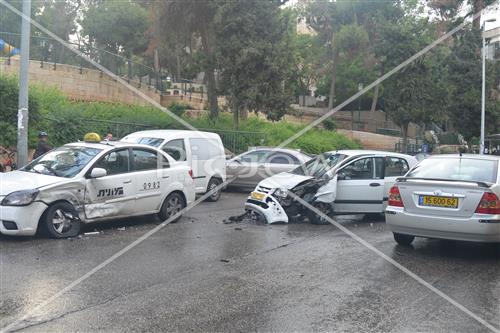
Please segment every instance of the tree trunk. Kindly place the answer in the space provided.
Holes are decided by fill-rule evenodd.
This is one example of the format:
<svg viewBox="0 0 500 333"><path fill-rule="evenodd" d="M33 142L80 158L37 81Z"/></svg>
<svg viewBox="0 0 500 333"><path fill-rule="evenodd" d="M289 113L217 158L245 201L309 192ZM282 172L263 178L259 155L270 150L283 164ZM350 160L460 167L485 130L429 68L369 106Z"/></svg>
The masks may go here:
<svg viewBox="0 0 500 333"><path fill-rule="evenodd" d="M337 62L338 56L337 51L335 48L335 43L334 45L335 38L335 34L333 34L332 37L332 76L330 89L329 98L329 102L328 106L329 110L333 109L334 103L335 103L336 87L337 66Z"/></svg>
<svg viewBox="0 0 500 333"><path fill-rule="evenodd" d="M236 131L239 127L239 115L240 111L238 107L234 107L232 108L233 116L233 127Z"/></svg>
<svg viewBox="0 0 500 333"><path fill-rule="evenodd" d="M245 121L248 120L248 108L246 107L242 107L244 108L241 108L240 112L240 116L241 120Z"/></svg>
<svg viewBox="0 0 500 333"><path fill-rule="evenodd" d="M484 7L484 0L473 0L473 13L475 14L481 11ZM482 15L478 15L473 21L473 26L478 29L480 29L481 28L480 23Z"/></svg>
<svg viewBox="0 0 500 333"><path fill-rule="evenodd" d="M214 119L218 118L218 108L217 93L215 77L215 61L214 57L209 40L208 31L208 27L204 28L206 29L201 29L201 40L203 48L204 53L207 59L207 64L205 69L205 73L207 85L207 92L209 103L210 115L210 119Z"/></svg>
<svg viewBox="0 0 500 333"><path fill-rule="evenodd" d="M401 125L402 143L401 152L403 153L407 153L408 139L408 128L409 124L408 123Z"/></svg>
<svg viewBox="0 0 500 333"><path fill-rule="evenodd" d="M374 93L373 95L371 107L370 111L373 112L377 111L376 110L377 105L378 101L379 93L380 84L377 84L375 87Z"/></svg>

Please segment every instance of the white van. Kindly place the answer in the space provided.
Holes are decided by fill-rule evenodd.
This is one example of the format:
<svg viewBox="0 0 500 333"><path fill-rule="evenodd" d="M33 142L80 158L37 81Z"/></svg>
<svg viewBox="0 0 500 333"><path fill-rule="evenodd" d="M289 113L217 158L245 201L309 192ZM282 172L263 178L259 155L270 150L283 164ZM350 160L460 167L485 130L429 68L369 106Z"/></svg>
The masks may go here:
<svg viewBox="0 0 500 333"><path fill-rule="evenodd" d="M193 171L193 176L197 194L205 193L211 189L226 181L226 165L224 149L220 136L214 133L198 131L184 130L149 130L131 133L120 140L124 142L143 144L156 147L164 151L177 161L191 167ZM220 189L207 198L208 201L216 201L220 198Z"/></svg>

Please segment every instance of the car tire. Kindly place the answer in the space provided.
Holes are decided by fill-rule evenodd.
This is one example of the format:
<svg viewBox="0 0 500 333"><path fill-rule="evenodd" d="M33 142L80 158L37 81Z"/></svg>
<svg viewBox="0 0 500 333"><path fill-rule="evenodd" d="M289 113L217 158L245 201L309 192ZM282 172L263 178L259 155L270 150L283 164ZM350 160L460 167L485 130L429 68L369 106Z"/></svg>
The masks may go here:
<svg viewBox="0 0 500 333"><path fill-rule="evenodd" d="M211 178L208 184L207 188L207 192L209 192L213 189L219 186L223 183L222 182L220 179L216 178ZM213 202L214 202L218 201L221 195L221 193L222 189L218 189L218 190L208 197L207 197L206 201Z"/></svg>
<svg viewBox="0 0 500 333"><path fill-rule="evenodd" d="M158 214L159 218L162 222L168 220L172 216L173 216L182 210L186 207L186 203L183 195L178 192L173 192L167 196L163 203L159 213ZM181 218L181 214L178 217L171 221L171 223L177 222Z"/></svg>
<svg viewBox="0 0 500 333"><path fill-rule="evenodd" d="M400 245L405 246L410 246L413 241L415 237L415 236L403 234L395 233L393 233L394 238L396 242Z"/></svg>
<svg viewBox="0 0 500 333"><path fill-rule="evenodd" d="M320 225L326 225L331 223L326 219L320 216L311 210L306 207L305 209L307 209L307 213L306 214L311 224ZM328 203L318 202L311 204L320 211L325 214L328 215L331 213L331 209L329 204Z"/></svg>
<svg viewBox="0 0 500 333"><path fill-rule="evenodd" d="M79 234L81 227L81 222L78 216L78 214L74 206L67 202L59 202L50 206L44 214L42 220L44 228L48 236L52 238L63 238L74 237Z"/></svg>

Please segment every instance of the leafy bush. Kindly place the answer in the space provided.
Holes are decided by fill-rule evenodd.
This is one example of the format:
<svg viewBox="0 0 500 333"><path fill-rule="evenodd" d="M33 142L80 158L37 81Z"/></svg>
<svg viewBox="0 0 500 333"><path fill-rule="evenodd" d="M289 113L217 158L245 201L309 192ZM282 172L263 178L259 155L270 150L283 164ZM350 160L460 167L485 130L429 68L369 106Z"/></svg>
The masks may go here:
<svg viewBox="0 0 500 333"><path fill-rule="evenodd" d="M189 104L173 102L168 105L168 109L173 113L178 116L183 116L186 110L190 108Z"/></svg>
<svg viewBox="0 0 500 333"><path fill-rule="evenodd" d="M17 125L18 103L18 91L19 93L18 81L15 77L11 76L0 75L0 145L8 147L12 147L16 146L17 138ZM28 106L29 112L29 117L28 119L30 128L39 121L39 101L35 95L30 92ZM36 135L30 134L30 146L34 145L36 141Z"/></svg>

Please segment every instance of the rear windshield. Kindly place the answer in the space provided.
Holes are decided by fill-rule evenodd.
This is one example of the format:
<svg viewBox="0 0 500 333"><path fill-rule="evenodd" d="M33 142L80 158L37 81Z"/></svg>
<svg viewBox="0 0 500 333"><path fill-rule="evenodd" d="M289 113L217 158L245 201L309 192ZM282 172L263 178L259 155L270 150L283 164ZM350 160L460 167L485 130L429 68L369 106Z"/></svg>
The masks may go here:
<svg viewBox="0 0 500 333"><path fill-rule="evenodd" d="M464 158L459 157L455 158L432 158L424 160L408 173L406 177L415 178L426 178L450 180L477 181L491 183L495 183L497 178L498 165L498 161L469 158Z"/></svg>

